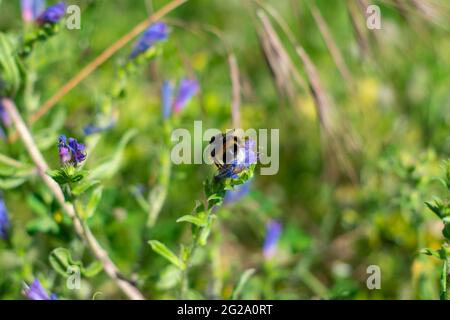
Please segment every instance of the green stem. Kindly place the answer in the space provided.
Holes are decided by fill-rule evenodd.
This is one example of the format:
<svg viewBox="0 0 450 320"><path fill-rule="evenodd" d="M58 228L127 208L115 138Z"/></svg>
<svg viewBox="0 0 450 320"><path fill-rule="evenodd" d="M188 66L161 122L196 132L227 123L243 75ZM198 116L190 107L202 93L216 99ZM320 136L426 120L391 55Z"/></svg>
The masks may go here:
<svg viewBox="0 0 450 320"><path fill-rule="evenodd" d="M186 295L189 289L189 277L188 273L191 265L191 260L199 245L206 245L207 238L203 238L203 232L209 232L206 228L211 228L212 220L212 214L209 205L207 195L205 190L204 192L204 201L203 203L205 212L207 213L207 224L203 227L194 227L194 233L193 231L192 241L187 252L187 255L184 260L186 267L181 273L180 286L180 299L186 299ZM202 241L204 243L199 243Z"/></svg>
<svg viewBox="0 0 450 320"><path fill-rule="evenodd" d="M447 300L448 298L448 292L447 288L448 278L448 260L446 259L443 260L443 265L441 273L440 286L440 300Z"/></svg>

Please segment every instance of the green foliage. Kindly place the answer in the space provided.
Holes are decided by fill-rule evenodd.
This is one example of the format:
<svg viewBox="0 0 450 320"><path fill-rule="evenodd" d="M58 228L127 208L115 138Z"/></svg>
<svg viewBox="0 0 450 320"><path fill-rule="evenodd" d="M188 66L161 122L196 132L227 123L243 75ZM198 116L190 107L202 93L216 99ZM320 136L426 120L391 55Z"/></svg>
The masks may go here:
<svg viewBox="0 0 450 320"><path fill-rule="evenodd" d="M51 252L49 256L49 260L50 264L56 272L62 276L67 278L71 275L69 271L75 267L79 269L82 276L93 277L99 273L103 268L100 262L96 261L92 262L88 267L84 267L82 262L72 258L70 251L64 248L56 248Z"/></svg>
<svg viewBox="0 0 450 320"><path fill-rule="evenodd" d="M46 173L52 178L59 184L61 185L78 183L85 178L88 173L88 171L84 170L78 170L76 167L69 165L65 166L64 166L60 169L52 170L48 170Z"/></svg>
<svg viewBox="0 0 450 320"><path fill-rule="evenodd" d="M163 5L155 1L79 1L82 17L82 29L69 31L64 25L44 26L21 22L18 1L0 1L0 96L13 99L37 146L51 169L46 173L61 186L68 206L73 205L83 227L87 227L120 271L120 276L137 286L146 298L251 299L424 299L448 298L448 267L450 163L446 163L444 176L440 171L441 160L450 158L450 99L449 92L450 74L448 12L445 0L422 1L435 10L427 11L411 1L404 1L405 11L391 5L394 1L378 1L381 10L382 30L367 30L360 7L352 1L335 1L332 11L328 0L288 1L189 1L169 14L170 37L134 59L128 59L134 39L72 86L80 71L138 24ZM9 241L0 240L0 299L22 299L22 284L36 277L62 299L118 299L126 297L91 252L89 244L77 237L72 220L44 182L14 125L1 123L0 128L0 194L6 205L11 224ZM193 120L202 120L203 129L217 128L223 131L238 122L244 128L280 129L279 170L276 175L260 175L260 166L242 173L238 179L214 180L215 166L173 164L170 158L173 145L171 134L175 128L185 128L194 139ZM201 90L182 111L164 119L161 114L161 83L168 79L174 84L184 77L198 79ZM60 167L57 148L59 134L74 137L86 145L87 159L77 167ZM273 257L264 254L266 224L273 219L284 225ZM66 286L67 266L82 266L82 290L69 290ZM383 273L381 290L369 290L366 285L368 265L378 265ZM250 191L236 202L224 201L226 193L238 189L253 176ZM312 12L316 8L329 30L329 37L324 36ZM104 129L87 136L82 129L91 123ZM261 155L270 155L277 149L270 145L258 149ZM238 107L238 117L234 120L231 106ZM55 105L40 114L51 101ZM233 71L233 57L238 69Z"/></svg>
<svg viewBox="0 0 450 320"><path fill-rule="evenodd" d="M166 259L181 270L184 270L186 267L185 263L174 254L171 250L167 248L167 246L160 242L156 240L150 240L149 243L153 250L160 255Z"/></svg>
<svg viewBox="0 0 450 320"><path fill-rule="evenodd" d="M449 298L448 285L450 282L450 278L448 270L448 259L447 253L449 244L447 243L438 250L433 251L429 249L424 249L422 253L439 258L442 262L442 267L440 279L440 300L446 300ZM442 232L443 235L447 241L450 240L450 189L448 189L449 197L444 201L438 198L437 198L432 202L425 202L426 206L433 212L435 213L442 222L444 226ZM450 161L446 161L444 166L445 174L444 186L450 186Z"/></svg>
<svg viewBox="0 0 450 320"><path fill-rule="evenodd" d="M18 91L21 85L21 77L17 59L16 60L15 49L9 36L0 31L0 97L13 97Z"/></svg>

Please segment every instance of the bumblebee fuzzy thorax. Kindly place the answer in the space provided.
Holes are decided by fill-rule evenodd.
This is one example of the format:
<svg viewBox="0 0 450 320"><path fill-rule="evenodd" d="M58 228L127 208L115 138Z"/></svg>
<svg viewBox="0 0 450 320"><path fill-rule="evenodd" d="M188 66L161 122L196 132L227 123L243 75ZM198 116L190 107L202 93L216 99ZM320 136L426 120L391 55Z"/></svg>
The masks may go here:
<svg viewBox="0 0 450 320"><path fill-rule="evenodd" d="M218 168L220 168L227 164L229 164L239 156L239 152L241 149L242 144L242 140L232 131L231 132L219 134L211 138L209 145L210 156Z"/></svg>

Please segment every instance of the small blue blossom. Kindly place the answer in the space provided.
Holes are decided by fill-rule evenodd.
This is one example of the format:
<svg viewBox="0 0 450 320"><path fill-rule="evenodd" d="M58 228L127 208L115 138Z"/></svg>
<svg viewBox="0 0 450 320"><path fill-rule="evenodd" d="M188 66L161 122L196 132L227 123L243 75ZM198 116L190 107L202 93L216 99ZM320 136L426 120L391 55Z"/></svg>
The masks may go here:
<svg viewBox="0 0 450 320"><path fill-rule="evenodd" d="M85 160L86 156L85 149L85 145L77 142L78 141L74 138L69 138L68 140L72 155L72 159L75 164L77 164Z"/></svg>
<svg viewBox="0 0 450 320"><path fill-rule="evenodd" d="M3 198L0 197L0 238L4 239L5 241L8 237L9 230L10 226L10 223L6 206L4 202Z"/></svg>
<svg viewBox="0 0 450 320"><path fill-rule="evenodd" d="M274 220L270 220L266 225L266 232L265 239L263 247L263 253L265 258L268 259L272 258L275 254L277 249L279 239L281 235L282 229L282 224L279 222Z"/></svg>
<svg viewBox="0 0 450 320"><path fill-rule="evenodd" d="M112 119L110 123L103 126L97 126L93 124L89 124L84 127L83 130L84 134L87 136L97 133L98 133L110 130L115 126L115 123Z"/></svg>
<svg viewBox="0 0 450 320"><path fill-rule="evenodd" d="M230 178L235 179L239 177L239 173L247 169L252 165L257 163L258 158L258 154L255 150L256 143L253 139L248 139L244 142L243 146L238 149L236 156L230 163L225 165L221 168L215 178L223 179L221 178Z"/></svg>
<svg viewBox="0 0 450 320"><path fill-rule="evenodd" d="M1 98L0 101L0 124L4 126L5 127L9 127L11 124L11 120L8 113L7 112L1 103ZM6 136L5 132L2 127L1 125L0 128L0 138L4 139Z"/></svg>
<svg viewBox="0 0 450 320"><path fill-rule="evenodd" d="M57 300L57 296L54 294L49 295L42 286L37 278L36 278L29 287L26 283L22 293L29 299L32 300Z"/></svg>
<svg viewBox="0 0 450 320"><path fill-rule="evenodd" d="M256 163L258 159L258 154L255 150L256 146L256 142L255 141L251 139L247 139L244 143L244 147L242 149L243 153L242 158L237 157L237 159L238 165L243 166L241 167L247 168L251 165Z"/></svg>
<svg viewBox="0 0 450 320"><path fill-rule="evenodd" d="M251 186L251 178L244 183L236 186L231 190L226 190L223 202L224 204L228 204L233 203L238 201L246 195L247 195L250 190Z"/></svg>
<svg viewBox="0 0 450 320"><path fill-rule="evenodd" d="M130 59L134 58L142 53L146 51L153 46L155 42L166 40L168 36L169 31L168 27L165 23L161 22L156 22L149 27L137 41L134 46L130 55L129 56Z"/></svg>
<svg viewBox="0 0 450 320"><path fill-rule="evenodd" d="M46 23L55 24L59 22L60 20L65 14L66 7L64 2L60 2L56 4L51 6L47 7L44 12L42 12L36 20L38 24L42 25Z"/></svg>
<svg viewBox="0 0 450 320"><path fill-rule="evenodd" d="M178 113L184 109L184 108L192 97L196 94L199 88L199 85L197 81L193 79L182 79L180 82L177 95L174 100L173 107L174 113Z"/></svg>
<svg viewBox="0 0 450 320"><path fill-rule="evenodd" d="M167 119L170 115L171 113L172 99L173 87L170 81L164 81L161 87L161 93L162 111L163 119Z"/></svg>
<svg viewBox="0 0 450 320"><path fill-rule="evenodd" d="M67 140L66 136L62 135L59 138L58 147L59 157L62 164L70 164L77 165L86 159L86 155L85 148L84 144L78 143L75 138L70 138Z"/></svg>
<svg viewBox="0 0 450 320"><path fill-rule="evenodd" d="M43 0L21 0L21 9L22 17L25 22L31 22L36 20L40 14L44 11L45 5L45 1Z"/></svg>
<svg viewBox="0 0 450 320"><path fill-rule="evenodd" d="M0 121L5 127L9 127L11 124L11 120L8 113L5 109L1 102L1 98L0 100Z"/></svg>
<svg viewBox="0 0 450 320"><path fill-rule="evenodd" d="M71 160L71 156L69 147L67 145L67 140L66 136L62 135L59 137L58 148L59 156L61 164L63 164L67 163Z"/></svg>

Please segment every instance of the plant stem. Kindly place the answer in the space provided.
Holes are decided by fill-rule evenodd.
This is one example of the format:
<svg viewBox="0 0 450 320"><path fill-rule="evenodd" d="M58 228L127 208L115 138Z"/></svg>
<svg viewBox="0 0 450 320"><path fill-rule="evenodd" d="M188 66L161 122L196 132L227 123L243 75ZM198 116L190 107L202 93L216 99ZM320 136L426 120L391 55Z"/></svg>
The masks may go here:
<svg viewBox="0 0 450 320"><path fill-rule="evenodd" d="M29 130L18 111L13 101L4 97L1 102L11 118L19 135L23 142L29 154L36 166L40 177L54 195L59 204L72 220L75 231L78 236L85 241L93 254L102 264L106 273L129 298L135 300L140 300L144 299L142 293L133 285L129 282L123 279L117 267L110 258L107 252L103 249L89 229L77 215L73 204L66 202L63 192L58 184L45 173L49 168L43 156L37 147Z"/></svg>
<svg viewBox="0 0 450 320"><path fill-rule="evenodd" d="M448 263L447 259L444 259L441 273L440 287L440 300L447 300L448 298L448 290L447 286L448 282Z"/></svg>
<svg viewBox="0 0 450 320"><path fill-rule="evenodd" d="M185 299L186 294L189 289L189 285L188 274L192 258L199 245L199 239L206 227L207 228L211 228L212 210L209 210L209 205L207 196L204 190L204 199L203 203L204 207L204 210L207 214L207 222L206 226L202 227L196 227L192 237L192 241L189 247L188 251L187 256L184 261L186 266L186 268L182 271L181 275L180 284L180 299Z"/></svg>

